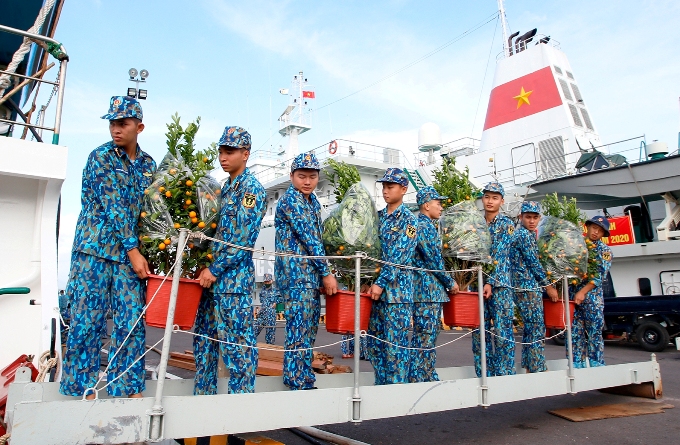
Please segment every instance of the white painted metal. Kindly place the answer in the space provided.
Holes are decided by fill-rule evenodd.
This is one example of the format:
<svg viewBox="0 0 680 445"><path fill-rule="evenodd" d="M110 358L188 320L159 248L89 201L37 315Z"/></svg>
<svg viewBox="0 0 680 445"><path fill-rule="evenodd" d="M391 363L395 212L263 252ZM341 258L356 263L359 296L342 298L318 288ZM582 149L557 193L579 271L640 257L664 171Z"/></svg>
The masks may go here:
<svg viewBox="0 0 680 445"><path fill-rule="evenodd" d="M174 438L249 432L283 428L349 422L352 417L352 375L318 375L316 391L286 391L278 377L257 377L258 392L251 394L221 394L213 396L191 396L192 381L170 380L166 382L167 395L162 401L165 412L165 437ZM26 375L20 373L16 380L25 382L11 385L9 403L13 445L52 444L121 443L141 441L147 434L146 413L154 403L152 396L141 399L104 399L85 401L56 395L58 383L25 383ZM373 373L361 373L361 419L366 420L460 409L480 405L480 379L475 377L472 367L438 369L442 381L412 384L372 386ZM488 404L496 404L570 393L566 360L548 361L549 372L487 378ZM574 387L577 392L636 383L659 382L659 365L653 357L651 361L574 370ZM147 395L155 391L155 382L147 382ZM227 390L222 384L220 391Z"/></svg>
<svg viewBox="0 0 680 445"><path fill-rule="evenodd" d="M0 369L22 354L32 354L37 357L50 347L50 319L59 317L58 311L56 218L61 186L66 176L67 148L12 138L0 138L0 214L4 216L0 221L0 287L29 287L32 293L25 295L0 295L0 338L4 339L0 352ZM40 305L29 305L30 300L40 301Z"/></svg>
<svg viewBox="0 0 680 445"><path fill-rule="evenodd" d="M665 155L669 153L668 146L665 142L660 142L656 141L645 145L645 150L648 157L650 157L653 155L661 154Z"/></svg>
<svg viewBox="0 0 680 445"><path fill-rule="evenodd" d="M440 127L434 123L425 123L419 128L418 137L418 150L425 152L437 151L441 149L442 145L442 140Z"/></svg>
<svg viewBox="0 0 680 445"><path fill-rule="evenodd" d="M660 272L665 271L680 270L680 240L673 240L669 241L612 246L612 266L610 271L617 296L639 296L638 278L648 278L651 283L652 295L661 295L663 290L660 276Z"/></svg>

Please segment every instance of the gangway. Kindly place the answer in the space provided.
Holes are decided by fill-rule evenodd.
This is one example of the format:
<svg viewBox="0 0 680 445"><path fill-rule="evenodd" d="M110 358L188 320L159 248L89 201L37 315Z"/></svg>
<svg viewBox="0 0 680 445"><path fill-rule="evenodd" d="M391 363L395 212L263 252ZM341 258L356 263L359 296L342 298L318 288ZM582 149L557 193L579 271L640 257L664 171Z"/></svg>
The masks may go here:
<svg viewBox="0 0 680 445"><path fill-rule="evenodd" d="M477 378L472 366L437 369L442 381L409 384L374 386L372 373L360 372L360 336L366 334L359 330L359 285L355 288L355 345L353 374L317 375L317 391L288 391L280 377L257 377L256 392L251 394L226 394L226 379L220 379L219 394L210 396L192 396L193 380L165 380L172 334L185 332L172 325L182 262L176 261L157 382L149 380L142 399L108 398L101 393L95 401L59 396L57 383L31 383L28 369L20 369L9 393L6 420L12 436L12 445L44 444L49 445L101 443L108 444L145 441L157 442L165 439L230 434L294 427L340 423L412 415L490 405L613 387L650 385L656 396L661 396L661 379L659 366L653 353L650 361L574 370L571 349L571 322L568 307L567 278L563 276L568 359L548 361L548 372L492 377L486 377L486 330L480 331L482 377ZM206 240L205 235L180 229L177 252L183 252L189 236ZM359 284L361 260L368 258L361 252L353 255ZM483 297L479 292L480 326L484 325ZM482 289L482 269L477 267L478 289Z"/></svg>

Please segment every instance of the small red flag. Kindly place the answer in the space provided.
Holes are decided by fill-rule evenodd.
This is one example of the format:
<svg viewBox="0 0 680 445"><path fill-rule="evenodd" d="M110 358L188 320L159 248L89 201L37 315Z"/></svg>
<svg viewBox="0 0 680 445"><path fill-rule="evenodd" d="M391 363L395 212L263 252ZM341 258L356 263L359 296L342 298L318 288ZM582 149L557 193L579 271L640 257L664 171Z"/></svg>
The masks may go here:
<svg viewBox="0 0 680 445"><path fill-rule="evenodd" d="M485 123L484 130L535 114L560 105L562 101L550 67L549 66L496 87L491 92Z"/></svg>
<svg viewBox="0 0 680 445"><path fill-rule="evenodd" d="M303 91L303 98L307 98L314 99L315 97L315 92L313 91Z"/></svg>

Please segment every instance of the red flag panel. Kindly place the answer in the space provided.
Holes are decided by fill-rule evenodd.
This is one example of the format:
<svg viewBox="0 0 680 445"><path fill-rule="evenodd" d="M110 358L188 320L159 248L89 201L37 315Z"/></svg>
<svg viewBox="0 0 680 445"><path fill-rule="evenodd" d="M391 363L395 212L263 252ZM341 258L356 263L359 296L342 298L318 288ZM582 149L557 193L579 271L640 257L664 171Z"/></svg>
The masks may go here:
<svg viewBox="0 0 680 445"><path fill-rule="evenodd" d="M313 91L303 91L303 98L307 98L314 99L315 97L315 92Z"/></svg>
<svg viewBox="0 0 680 445"><path fill-rule="evenodd" d="M562 104L561 98L550 67L549 66L496 87L491 92L485 123L484 130L553 108Z"/></svg>

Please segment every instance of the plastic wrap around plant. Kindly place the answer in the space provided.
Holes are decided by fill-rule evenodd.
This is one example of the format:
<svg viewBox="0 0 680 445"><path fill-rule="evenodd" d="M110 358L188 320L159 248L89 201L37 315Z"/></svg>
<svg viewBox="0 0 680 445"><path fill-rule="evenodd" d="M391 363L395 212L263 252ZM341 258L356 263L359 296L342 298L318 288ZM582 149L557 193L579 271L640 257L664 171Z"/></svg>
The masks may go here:
<svg viewBox="0 0 680 445"><path fill-rule="evenodd" d="M194 232L202 232L209 236L213 235L217 227L220 204L221 185L208 174L213 168L213 163L216 157L216 149L194 150L193 140L198 129L198 122L189 124L184 130L179 124L179 118L173 115L173 123L168 125L168 152L154 174L152 185L146 190L140 217L140 229L141 249L154 272L158 274L168 274L175 257L177 235L180 228L186 228ZM183 257L183 276L191 277L199 268L209 265L212 258L208 242L199 243L195 240L191 240Z"/></svg>
<svg viewBox="0 0 680 445"><path fill-rule="evenodd" d="M358 251L365 252L369 257L380 258L381 250L379 235L379 221L375 205L367 189L361 183L356 183L348 189L339 205L335 208L324 222L322 238L327 255L352 255ZM355 269L353 258L346 260L333 260L332 263L335 269L344 274L353 274ZM378 266L372 261L362 260L362 278L374 278L378 270Z"/></svg>
<svg viewBox="0 0 680 445"><path fill-rule="evenodd" d="M588 258L588 252L581 228L568 221L550 216L544 216L541 220L538 227L538 238L539 258L547 273L553 277L566 275L582 277L586 274Z"/></svg>
<svg viewBox="0 0 680 445"><path fill-rule="evenodd" d="M442 252L444 257L451 257L469 261L488 263L491 261L490 250L491 240L487 225L483 215L477 208L473 201L464 201L448 209L441 216L439 225L443 244Z"/></svg>

